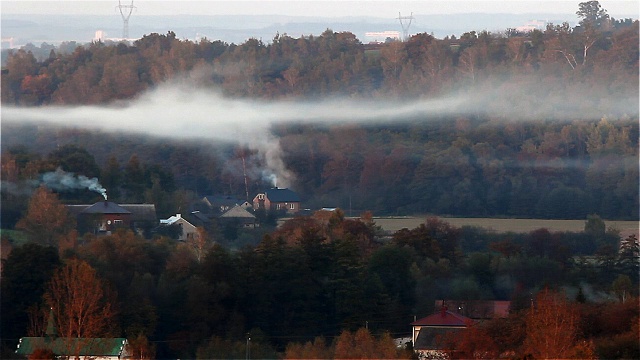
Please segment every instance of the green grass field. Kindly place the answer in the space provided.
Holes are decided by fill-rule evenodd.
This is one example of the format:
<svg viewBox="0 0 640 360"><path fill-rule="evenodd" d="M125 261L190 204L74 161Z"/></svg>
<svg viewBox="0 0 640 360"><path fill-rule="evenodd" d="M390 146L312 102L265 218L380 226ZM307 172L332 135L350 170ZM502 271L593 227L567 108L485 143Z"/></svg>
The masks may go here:
<svg viewBox="0 0 640 360"><path fill-rule="evenodd" d="M585 220L555 220L533 219L503 219L481 218L446 218L442 217L441 219L456 227L469 226L474 226L497 232L509 232L526 233L536 229L545 228L553 232L561 232L565 231L576 232L580 232L584 230ZM414 217L377 217L373 220L385 230L394 232L403 228L411 229L415 228L425 221L427 217L412 216ZM639 235L639 222L635 221L611 221L605 220L606 228L613 228L619 230L623 238L633 234Z"/></svg>

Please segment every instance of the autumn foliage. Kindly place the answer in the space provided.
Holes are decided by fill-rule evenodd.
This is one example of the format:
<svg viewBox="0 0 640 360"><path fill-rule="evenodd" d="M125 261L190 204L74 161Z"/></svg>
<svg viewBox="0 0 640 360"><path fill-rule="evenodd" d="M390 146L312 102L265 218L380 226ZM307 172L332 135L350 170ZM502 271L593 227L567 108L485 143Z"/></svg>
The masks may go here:
<svg viewBox="0 0 640 360"><path fill-rule="evenodd" d="M114 299L105 284L99 277L96 272L87 262L76 259L69 259L65 265L55 272L50 282L48 291L44 295L45 303L51 308L53 312L58 335L65 338L92 338L108 336L113 330L115 317Z"/></svg>
<svg viewBox="0 0 640 360"><path fill-rule="evenodd" d="M327 345L324 338L317 336L313 342L310 341L303 344L293 343L288 343L284 356L285 359L408 359L412 358L410 352L396 346L392 338L389 333L385 333L378 337L374 337L367 328L359 328L355 333L345 330L337 337L332 345Z"/></svg>
<svg viewBox="0 0 640 360"><path fill-rule="evenodd" d="M578 342L578 313L574 306L568 302L563 294L554 292L548 289L544 289L536 298L533 306L528 312L526 318L526 335L523 346L525 353L530 354L535 358L566 358L575 357L574 352Z"/></svg>
<svg viewBox="0 0 640 360"><path fill-rule="evenodd" d="M149 34L131 44L91 43L41 59L24 49L11 52L2 73L2 106L121 104L163 84L189 80L190 87L219 91L228 98L287 100L332 98L362 101L440 99L453 93L489 95L478 111L441 116L421 111L392 123L278 124L271 129L281 148L283 165L296 176L295 187L307 208L337 207L288 220L276 227L276 214L258 213L259 229L233 229L229 237L214 219L198 229L197 237L180 243L150 228L142 236L127 228L102 237L77 229L63 204L94 203L101 195L85 191L55 193L44 187L30 188L44 173L58 169L100 178L112 201L124 203L154 203L160 218L188 209L206 194L254 194L269 186L260 176L230 169L251 152L240 145L189 144L74 129L56 129L28 124L3 124L2 153L2 357L13 356L17 339L29 333L27 313L32 311L32 335L42 335L48 308L53 312L59 337L126 336L135 358L243 358L249 350L254 357L300 359L408 358L416 355L397 348L391 338L409 333L412 316L431 313L435 298L512 300L509 316L475 323L457 336L443 339L455 358L640 358L638 289L637 236L622 238L592 214L608 219L638 219L638 113L623 113L617 104L638 97L638 21L612 19L603 26L587 21L574 28L562 23L529 33L473 31L439 40L424 32L405 40L363 45L352 33L328 30L317 36L278 35L268 43L253 38L239 45L204 39L198 42L178 39L173 32ZM592 223L581 233L552 232L547 229L505 234L469 227L457 228L431 215L419 226L389 234L376 227L374 215L438 214L474 217L585 219ZM587 115L565 117L565 93L577 93L576 107L594 110ZM265 158L248 162L264 168ZM540 111L543 103L554 110L550 113Z"/></svg>
<svg viewBox="0 0 640 360"><path fill-rule="evenodd" d="M25 230L32 235L34 241L46 245L56 246L63 237L74 229L75 223L74 219L68 215L66 207L58 200L58 196L50 190L44 186L40 186L31 197L26 215L16 224L16 228Z"/></svg>

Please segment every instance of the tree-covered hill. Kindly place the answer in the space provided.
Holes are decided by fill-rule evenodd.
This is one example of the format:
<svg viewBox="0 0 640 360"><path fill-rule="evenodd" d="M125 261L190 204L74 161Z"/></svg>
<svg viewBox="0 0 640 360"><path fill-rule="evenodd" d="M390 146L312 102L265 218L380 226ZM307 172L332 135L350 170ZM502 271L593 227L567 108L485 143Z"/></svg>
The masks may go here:
<svg viewBox="0 0 640 360"><path fill-rule="evenodd" d="M595 0L579 4L580 26L557 25L522 35L509 30L503 35L470 32L457 39L418 34L407 41L365 46L351 34L328 31L317 37L277 36L270 45L254 39L240 45L178 40L174 34L151 34L133 44L95 44L39 62L25 50L14 53L2 73L1 206L0 358L15 358L20 337L50 334L46 321L52 315L61 341L87 337L127 337L133 357L144 359L210 358L418 358L411 343L399 350L391 340L409 335L412 322L450 301L462 313L472 301L510 300L509 313L440 339L457 358L640 358L638 339L638 243L636 233L625 238L603 219L638 219L638 23L609 19ZM104 191L115 204L153 203L159 219L203 209L202 196L225 194L244 199L273 186L271 175L298 193L305 209L336 208L304 213L276 224L276 212L255 211L260 226L247 228L202 211L194 236L178 242L176 227L136 232L126 226L95 235L81 226L100 217L74 218L66 205L103 202ZM552 232L547 229L504 233L468 226L456 227L429 213L439 215L586 219L583 232ZM414 229L383 232L373 215L420 214L426 220ZM89 326L72 321L86 303ZM52 352L41 349L29 358L52 358Z"/></svg>
<svg viewBox="0 0 640 360"><path fill-rule="evenodd" d="M254 38L239 45L207 40L196 43L176 38L175 33L150 34L131 44L94 43L64 55L54 52L41 63L31 53L20 50L11 55L2 74L3 123L2 128L3 165L16 162L15 179L26 180L59 164L46 156L68 143L82 147L94 158L101 177L116 171L124 173L133 156L145 167L159 167L174 178L176 188L196 196L214 193L245 194L245 173L251 195L270 185L261 172L275 158L289 174L287 185L299 192L307 208L339 207L356 211L370 210L378 214L436 213L463 216L514 216L581 219L592 212L611 219L638 219L638 21L609 19L605 12L589 7L590 2L580 6L581 23L575 27L550 24L546 30L523 33L510 29L500 34L470 31L457 38L437 39L427 33L417 34L405 42L364 45L352 33L327 30L319 36L294 38L284 34L267 44ZM108 106L112 109L135 108L149 99L202 113L211 112L205 120L176 111L174 120L202 137L192 144L168 130L161 139L127 135L127 125L140 122L125 119L119 134L83 129L116 120L122 113L114 112L113 118L89 119L72 129L52 128L11 116L10 109L40 109L59 126L68 120L50 107L73 109L80 105ZM234 138L205 140L216 131L214 113L227 109L212 107L200 109L198 105L216 102L215 93L226 99L253 99L265 103L292 104L318 102L312 115L302 106L289 122L270 122L284 107L249 109L259 115L245 126L250 129ZM156 133L162 123L154 117L160 112L141 105L139 109L148 124L141 132ZM274 154L252 143L262 131L279 150ZM186 84L190 93L156 91L174 82ZM88 169L70 166L66 170L81 174ZM230 123L242 121L231 109ZM406 112L390 115L390 107ZM116 193L124 184L113 183ZM178 204L166 203L168 212ZM223 103L232 109L237 103ZM367 121L353 120L362 115Z"/></svg>

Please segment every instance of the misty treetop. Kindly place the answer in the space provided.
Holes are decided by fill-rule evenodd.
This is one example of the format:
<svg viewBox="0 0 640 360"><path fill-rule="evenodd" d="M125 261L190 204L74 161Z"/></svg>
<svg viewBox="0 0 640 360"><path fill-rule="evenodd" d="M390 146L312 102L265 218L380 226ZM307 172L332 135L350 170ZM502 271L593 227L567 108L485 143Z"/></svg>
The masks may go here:
<svg viewBox="0 0 640 360"><path fill-rule="evenodd" d="M611 19L596 0L578 4L579 25L572 28L566 23L524 33L509 29L502 33L471 31L439 40L423 32L403 42L389 41L382 44L362 44L352 33L327 30L318 36L277 35L269 44L253 38L239 45L204 39L198 43L178 39L173 32L149 34L131 44L94 43L38 60L27 50L12 53L2 74L2 104L24 107L38 105L120 104L167 83L187 81L192 88L216 89L226 96L265 100L332 99L403 100L390 106L397 108L416 98L434 103L420 103L406 116L389 115L369 105L372 123L340 123L340 116L350 117L346 109L328 124L321 118L310 124L279 123L268 128L281 148L283 166L292 173L290 186L300 194L307 208L331 206L387 214L431 213L464 216L517 216L551 218L583 218L594 212L606 218L638 219L638 21ZM138 137L120 137L78 129L68 130L16 123L3 125L3 172L21 181L60 168L101 181L114 200L155 201L160 214L169 216L178 203L186 204L195 197L219 193L233 195L258 193L268 186L258 174L268 160L240 146L178 144ZM83 147L68 154L53 150L71 143ZM242 166L246 152L250 155L246 186ZM447 109L441 113L423 109L431 106ZM327 115L334 103L327 102Z"/></svg>
<svg viewBox="0 0 640 360"><path fill-rule="evenodd" d="M239 45L205 39L196 43L178 39L173 32L149 34L131 44L107 44L99 42L76 47L72 53L50 51L48 57L38 61L31 51L23 49L12 52L9 56L2 77L2 101L3 105L82 104L101 104L134 97L165 82L187 77L200 86L220 89L225 95L267 99L290 97L312 98L334 96L396 98L432 97L470 88L487 91L497 83L509 85L511 90L528 85L532 78L540 82L539 97L549 91L558 94L580 90L585 105L594 100L593 96L638 98L638 21L611 19L594 1L580 4L578 14L583 20L573 29L567 24L549 24L546 29L523 33L510 29L500 33L470 31L461 35L437 39L426 33L416 34L405 42L391 41L380 44L362 44L352 33L327 30L320 35L295 38L285 34L275 36L269 44L253 38ZM536 109L535 104L529 109L521 109L522 113Z"/></svg>

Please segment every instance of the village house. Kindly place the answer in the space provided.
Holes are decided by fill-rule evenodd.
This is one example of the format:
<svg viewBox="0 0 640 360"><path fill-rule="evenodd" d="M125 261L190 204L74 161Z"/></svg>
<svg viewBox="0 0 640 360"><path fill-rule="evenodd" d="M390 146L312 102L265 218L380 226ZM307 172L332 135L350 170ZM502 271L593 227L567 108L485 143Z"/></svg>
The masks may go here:
<svg viewBox="0 0 640 360"><path fill-rule="evenodd" d="M160 226L170 226L172 225L179 226L180 230L177 240L180 241L184 241L193 240L197 235L198 231L196 226L192 224L184 218L179 214L175 214L177 215L172 216L167 219L160 219Z"/></svg>
<svg viewBox="0 0 640 360"><path fill-rule="evenodd" d="M285 188L283 189L275 187L267 190L263 193L260 193L255 196L253 200L253 206L254 210L264 209L268 211L283 211L289 214L294 214L300 211L300 198L297 193Z"/></svg>
<svg viewBox="0 0 640 360"><path fill-rule="evenodd" d="M469 326L473 324L474 320L449 310L444 304L439 311L433 314L415 321L411 323L412 329L413 350L418 353L420 357L433 358L440 358L449 355L450 349L447 348L446 341L447 337L454 336L459 332L464 330Z"/></svg>
<svg viewBox="0 0 640 360"><path fill-rule="evenodd" d="M240 205L236 205L218 217L222 225L229 223L237 225L238 227L247 228L254 228L258 226L255 215L249 212L244 206Z"/></svg>
<svg viewBox="0 0 640 360"><path fill-rule="evenodd" d="M70 215L76 218L78 231L82 234L88 232L98 235L108 235L120 228L128 228L133 230L139 234L144 234L145 230L149 229L155 226L157 221L155 207L153 204L117 204L106 200L97 202L91 205L65 205Z"/></svg>

